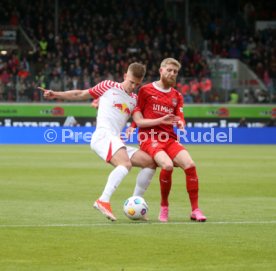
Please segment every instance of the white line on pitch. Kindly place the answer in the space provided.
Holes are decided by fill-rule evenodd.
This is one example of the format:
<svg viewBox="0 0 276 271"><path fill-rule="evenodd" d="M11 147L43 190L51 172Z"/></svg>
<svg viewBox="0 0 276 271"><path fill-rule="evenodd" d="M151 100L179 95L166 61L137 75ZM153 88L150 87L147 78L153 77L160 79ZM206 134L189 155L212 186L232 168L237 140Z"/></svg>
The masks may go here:
<svg viewBox="0 0 276 271"><path fill-rule="evenodd" d="M141 222L137 221L139 222L120 223L114 222L101 223L81 224L24 224L20 225L4 224L0 224L0 228L34 228L61 227L86 227L119 226L125 226L146 225L144 226L153 225L165 225L163 226L170 225L210 225L208 224L217 225L228 225L234 224L232 225L245 224L276 224L276 221L217 221L201 223L193 222L169 222L165 223L157 222Z"/></svg>

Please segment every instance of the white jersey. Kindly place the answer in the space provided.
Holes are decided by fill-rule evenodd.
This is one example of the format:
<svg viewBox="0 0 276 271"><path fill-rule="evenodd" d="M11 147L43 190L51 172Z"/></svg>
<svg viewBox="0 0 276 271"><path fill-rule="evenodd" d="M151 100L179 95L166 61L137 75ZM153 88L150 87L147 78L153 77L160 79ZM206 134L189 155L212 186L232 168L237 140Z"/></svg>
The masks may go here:
<svg viewBox="0 0 276 271"><path fill-rule="evenodd" d="M91 139L91 148L103 159L108 162L112 159L113 156L120 148L125 147L128 155L130 159L138 149L131 147L126 147L119 136L121 132L137 104L137 95L133 94L127 94L119 83L107 80L98 84L89 90L90 95L96 99L100 98L99 103L96 129Z"/></svg>
<svg viewBox="0 0 276 271"><path fill-rule="evenodd" d="M137 95L133 93L129 94L125 92L120 83L108 80L105 80L98 84L94 87L88 90L91 96L96 99L100 97L98 110L97 119L96 129L104 128L114 135L119 136L122 130L125 126L135 107L137 103Z"/></svg>

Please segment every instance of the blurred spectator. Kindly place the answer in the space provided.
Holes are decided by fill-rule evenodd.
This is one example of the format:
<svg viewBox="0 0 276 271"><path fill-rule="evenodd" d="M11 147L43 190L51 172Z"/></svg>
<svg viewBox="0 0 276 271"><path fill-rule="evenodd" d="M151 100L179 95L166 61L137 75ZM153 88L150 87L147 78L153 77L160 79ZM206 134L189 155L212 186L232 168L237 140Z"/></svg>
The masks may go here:
<svg viewBox="0 0 276 271"><path fill-rule="evenodd" d="M243 128L248 127L248 126L247 122L245 118L241 118L238 125L239 128Z"/></svg>
<svg viewBox="0 0 276 271"><path fill-rule="evenodd" d="M4 96L5 90L3 82L2 81L0 77L0 101L4 101L5 100Z"/></svg>
<svg viewBox="0 0 276 271"><path fill-rule="evenodd" d="M25 80L27 80L23 77L19 78L16 84L16 91L17 97L17 101L21 102L25 102L29 101L29 100L26 94L26 90L27 86Z"/></svg>
<svg viewBox="0 0 276 271"><path fill-rule="evenodd" d="M4 68L0 76L0 79L4 85L6 85L10 82L11 78L11 73L8 72L7 69Z"/></svg>
<svg viewBox="0 0 276 271"><path fill-rule="evenodd" d="M268 122L266 126L269 127L276 127L276 118L274 117L272 117Z"/></svg>
<svg viewBox="0 0 276 271"><path fill-rule="evenodd" d="M267 103L269 101L268 94L267 92L263 90L258 90L258 88L255 92L255 95L258 103Z"/></svg>
<svg viewBox="0 0 276 271"><path fill-rule="evenodd" d="M183 96L184 98L184 103L186 104L190 104L194 102L192 95L188 92L185 92L187 93Z"/></svg>
<svg viewBox="0 0 276 271"><path fill-rule="evenodd" d="M63 88L62 82L59 76L58 75L54 75L52 80L50 80L49 88L52 90L59 91L61 91ZM75 87L74 89L76 89Z"/></svg>
<svg viewBox="0 0 276 271"><path fill-rule="evenodd" d="M251 104L256 102L256 100L253 90L251 90L245 89L243 93L243 97L242 102L246 104Z"/></svg>
<svg viewBox="0 0 276 271"><path fill-rule="evenodd" d="M256 13L255 12L255 8L252 2L246 2L244 6L244 19L247 25L250 26L253 24L255 17Z"/></svg>
<svg viewBox="0 0 276 271"><path fill-rule="evenodd" d="M228 103L231 104L237 104L239 100L239 96L237 92L235 91L237 90L232 90L230 93L230 98Z"/></svg>
<svg viewBox="0 0 276 271"><path fill-rule="evenodd" d="M45 38L46 37L42 37L40 41L39 42L39 50L41 51L39 51L42 56L46 56L47 55L47 51L48 43Z"/></svg>

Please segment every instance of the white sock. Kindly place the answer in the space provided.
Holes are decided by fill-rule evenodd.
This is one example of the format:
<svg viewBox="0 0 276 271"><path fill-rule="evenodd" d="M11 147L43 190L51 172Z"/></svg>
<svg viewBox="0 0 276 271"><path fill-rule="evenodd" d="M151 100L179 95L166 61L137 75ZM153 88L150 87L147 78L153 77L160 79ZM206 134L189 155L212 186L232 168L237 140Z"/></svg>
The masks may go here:
<svg viewBox="0 0 276 271"><path fill-rule="evenodd" d="M155 169L147 168L143 168L139 173L137 176L136 181L136 185L134 191L133 196L138 196L143 197L143 196L149 185L154 175L156 170Z"/></svg>
<svg viewBox="0 0 276 271"><path fill-rule="evenodd" d="M119 165L110 172L112 173L109 174L107 182L103 192L99 200L105 202L109 202L112 195L120 184L123 179L128 173L128 169L124 166Z"/></svg>

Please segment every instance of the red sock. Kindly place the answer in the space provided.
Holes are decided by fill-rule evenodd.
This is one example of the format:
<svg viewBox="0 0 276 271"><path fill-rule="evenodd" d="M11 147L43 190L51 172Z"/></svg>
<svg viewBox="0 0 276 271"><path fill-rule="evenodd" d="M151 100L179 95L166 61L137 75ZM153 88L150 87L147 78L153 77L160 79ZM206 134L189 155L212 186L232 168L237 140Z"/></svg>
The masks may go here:
<svg viewBox="0 0 276 271"><path fill-rule="evenodd" d="M161 199L161 206L167 206L169 205L168 200L169 195L171 188L172 178L172 174L173 170L169 171L162 169L160 172L159 179L160 183Z"/></svg>
<svg viewBox="0 0 276 271"><path fill-rule="evenodd" d="M197 174L196 169L195 167L192 167L185 170L186 178L186 188L189 195L192 210L194 210L198 208L198 178Z"/></svg>

